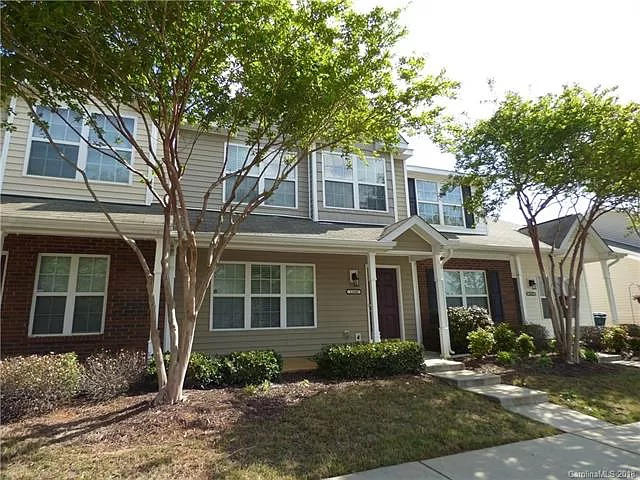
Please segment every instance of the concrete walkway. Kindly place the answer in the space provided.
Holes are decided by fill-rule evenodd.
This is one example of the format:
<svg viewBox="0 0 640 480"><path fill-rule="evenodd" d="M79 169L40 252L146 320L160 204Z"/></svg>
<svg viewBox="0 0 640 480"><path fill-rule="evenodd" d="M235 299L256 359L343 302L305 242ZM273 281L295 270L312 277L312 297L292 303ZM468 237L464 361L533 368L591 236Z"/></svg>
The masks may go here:
<svg viewBox="0 0 640 480"><path fill-rule="evenodd" d="M474 480L524 480L535 479L558 480L570 478L640 478L640 422L622 426L613 426L553 436L421 461L414 462L337 477L332 480Z"/></svg>

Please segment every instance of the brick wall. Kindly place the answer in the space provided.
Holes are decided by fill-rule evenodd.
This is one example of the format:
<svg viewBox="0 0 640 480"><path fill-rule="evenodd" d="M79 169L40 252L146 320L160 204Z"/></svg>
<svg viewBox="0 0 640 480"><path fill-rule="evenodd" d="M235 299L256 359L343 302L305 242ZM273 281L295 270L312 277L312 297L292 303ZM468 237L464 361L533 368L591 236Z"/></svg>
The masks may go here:
<svg viewBox="0 0 640 480"><path fill-rule="evenodd" d="M517 301L517 293L514 287L509 261L451 258L445 265L445 270L493 270L499 272L500 286L504 318L505 322L515 326L520 323ZM429 350L439 351L439 337L437 321L430 317L427 290L427 269L434 268L431 259L417 263L419 292L423 335L425 347Z"/></svg>
<svg viewBox="0 0 640 480"><path fill-rule="evenodd" d="M146 351L149 332L147 298L144 276L140 265L134 253L122 240L116 239L23 235L10 234L5 238L3 249L9 252L1 312L1 339L0 346L2 356L22 354L75 351L82 356L103 348L112 349L128 348ZM38 253L102 254L110 256L110 268L108 280L104 333L97 335L85 335L42 337L28 337L28 328ZM151 241L137 242L152 266L155 244Z"/></svg>

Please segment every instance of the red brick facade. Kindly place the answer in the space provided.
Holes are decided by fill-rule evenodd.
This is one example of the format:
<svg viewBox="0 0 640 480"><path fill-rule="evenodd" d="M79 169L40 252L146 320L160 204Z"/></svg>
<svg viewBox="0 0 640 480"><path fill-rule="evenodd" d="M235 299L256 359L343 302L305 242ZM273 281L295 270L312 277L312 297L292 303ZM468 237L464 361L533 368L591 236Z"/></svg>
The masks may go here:
<svg viewBox="0 0 640 480"><path fill-rule="evenodd" d="M134 253L122 240L115 239L25 235L9 234L4 241L3 250L8 251L8 258L1 312L1 353L3 357L22 354L74 351L83 356L100 349L136 349L146 351L149 332L147 298L144 276L140 265ZM97 254L110 256L110 268L108 280L104 334L42 337L29 337L28 329L38 256L42 253ZM152 266L155 245L153 241L139 241L139 245Z"/></svg>
<svg viewBox="0 0 640 480"><path fill-rule="evenodd" d="M445 263L445 270L472 270L497 271L500 279L500 288L504 319L505 322L515 326L520 323L517 291L515 289L509 261L453 258ZM429 350L439 351L439 337L437 319L432 319L429 310L427 286L427 270L433 268L432 260L417 262L419 292L422 324L422 330L425 347Z"/></svg>

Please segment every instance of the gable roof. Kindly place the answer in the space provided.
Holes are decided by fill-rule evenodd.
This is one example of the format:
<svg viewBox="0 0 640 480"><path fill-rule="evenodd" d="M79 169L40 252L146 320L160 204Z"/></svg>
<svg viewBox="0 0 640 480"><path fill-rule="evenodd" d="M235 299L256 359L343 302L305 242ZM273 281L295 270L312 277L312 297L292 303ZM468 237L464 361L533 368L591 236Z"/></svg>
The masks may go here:
<svg viewBox="0 0 640 480"><path fill-rule="evenodd" d="M384 228L379 238L380 241L393 241L407 231L412 230L432 246L443 246L451 243L448 238L437 230L418 215L414 215L405 219L399 221Z"/></svg>
<svg viewBox="0 0 640 480"><path fill-rule="evenodd" d="M597 219L594 223L594 228L605 242L610 246L632 251L640 253L640 236L634 232L629 230L630 221L626 213L618 212L608 212Z"/></svg>

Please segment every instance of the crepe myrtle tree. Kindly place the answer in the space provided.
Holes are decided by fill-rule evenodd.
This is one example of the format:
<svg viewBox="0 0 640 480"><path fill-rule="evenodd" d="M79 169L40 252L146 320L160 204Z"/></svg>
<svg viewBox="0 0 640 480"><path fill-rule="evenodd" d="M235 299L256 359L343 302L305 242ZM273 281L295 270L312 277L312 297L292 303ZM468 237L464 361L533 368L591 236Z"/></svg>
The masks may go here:
<svg viewBox="0 0 640 480"><path fill-rule="evenodd" d="M609 211L625 211L633 217L638 213L640 190L640 105L636 103L621 103L612 89L588 91L576 85L564 87L560 93L551 93L535 99L526 99L515 93L508 93L504 99L498 102L496 111L490 118L459 128L451 147L457 158L455 181L470 184L475 190L467 205L481 214L496 216L507 200L514 197L525 220L548 301L553 330L561 357L569 362L579 362L579 325L580 285L589 233L595 221ZM556 241L548 255L542 253L539 226L541 216L559 212L563 214L574 214L577 227L568 237L561 250Z"/></svg>
<svg viewBox="0 0 640 480"><path fill-rule="evenodd" d="M158 369L159 390L155 403L180 402L197 316L224 250L244 220L275 191L299 163L315 151L327 149L361 153L356 145L375 144L378 151L393 149L400 131L420 131L436 135L444 118L438 99L452 95L457 86L442 73L427 75L421 58L393 56L392 48L406 32L398 23L398 12L378 8L359 14L343 1L248 0L241 2L212 0L193 2L7 2L2 5L2 95L19 97L28 104L31 118L56 146L41 108L47 108L94 149L126 169L149 190L163 210L162 269L164 307L168 316L171 360L165 372L153 287L153 271L133 238L116 223L94 189L93 180L57 145L56 152L78 170L92 197L120 237L135 251L147 280L151 344ZM243 160L212 170L206 179L207 187L196 206L187 203L183 182L199 138L209 131L244 140L249 151ZM177 272L181 291L174 294L169 276L169 259L173 234L177 243ZM211 198L220 198L224 183L227 194L211 222L204 226ZM126 119L133 111L140 124L137 133L129 130ZM118 148L124 141L132 146L135 163ZM259 180L268 169L273 180L267 189ZM198 250L198 241L206 232L206 249Z"/></svg>

